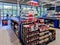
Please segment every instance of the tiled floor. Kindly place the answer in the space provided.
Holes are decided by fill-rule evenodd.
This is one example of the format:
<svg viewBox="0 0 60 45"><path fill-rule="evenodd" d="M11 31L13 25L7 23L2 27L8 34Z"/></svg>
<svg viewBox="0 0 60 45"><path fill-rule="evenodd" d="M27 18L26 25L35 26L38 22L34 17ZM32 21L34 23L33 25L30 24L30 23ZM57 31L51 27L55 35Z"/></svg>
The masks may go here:
<svg viewBox="0 0 60 45"><path fill-rule="evenodd" d="M49 45L60 45L60 29L56 29L56 40L48 44Z"/></svg>

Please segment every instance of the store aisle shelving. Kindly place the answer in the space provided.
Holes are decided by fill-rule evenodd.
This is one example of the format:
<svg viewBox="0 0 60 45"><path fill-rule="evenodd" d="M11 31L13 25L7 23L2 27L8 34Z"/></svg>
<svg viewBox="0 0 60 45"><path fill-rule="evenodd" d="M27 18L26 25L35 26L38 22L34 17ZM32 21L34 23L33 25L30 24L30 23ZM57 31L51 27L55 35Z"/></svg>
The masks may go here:
<svg viewBox="0 0 60 45"><path fill-rule="evenodd" d="M48 44L49 45L60 45L60 29L55 29L56 31L56 40Z"/></svg>

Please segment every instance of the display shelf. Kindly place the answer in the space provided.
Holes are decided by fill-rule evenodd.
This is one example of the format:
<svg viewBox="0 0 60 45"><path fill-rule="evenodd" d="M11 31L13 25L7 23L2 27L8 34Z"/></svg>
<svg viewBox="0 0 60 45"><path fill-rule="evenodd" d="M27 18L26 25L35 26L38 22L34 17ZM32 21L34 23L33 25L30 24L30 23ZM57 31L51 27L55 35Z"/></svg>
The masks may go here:
<svg viewBox="0 0 60 45"><path fill-rule="evenodd" d="M55 40L56 36L55 38L56 33L55 35L56 32L53 31L53 32L48 31L50 32L48 33L44 35L45 34L41 35L40 36L39 40L41 41L39 41L41 45L43 45L44 42L46 45L51 42ZM52 30L51 29L51 31L52 31Z"/></svg>
<svg viewBox="0 0 60 45"><path fill-rule="evenodd" d="M38 44L38 41L37 40L39 39L35 40L33 43L33 41L29 43L26 44L28 45L34 45Z"/></svg>
<svg viewBox="0 0 60 45"><path fill-rule="evenodd" d="M56 28L53 28L49 27L48 30L56 30Z"/></svg>
<svg viewBox="0 0 60 45"><path fill-rule="evenodd" d="M19 22L15 20L12 20L11 18L11 22L13 22L19 25Z"/></svg>
<svg viewBox="0 0 60 45"><path fill-rule="evenodd" d="M25 24L23 21L22 26L22 30L21 37L24 43L24 45L33 45L31 44L35 45L39 44L40 45L46 45L54 40L55 40L55 33L57 32L53 31L52 32L53 28L50 32L50 30L46 24L43 25L43 22L42 24L37 26L37 24L38 24L42 23L38 21L40 20L36 21L32 23L31 23L27 21L25 21ZM35 29L38 28L37 30ZM31 28L32 26L32 30ZM46 31L46 29L47 29L47 30ZM35 42L36 41L38 42Z"/></svg>
<svg viewBox="0 0 60 45"><path fill-rule="evenodd" d="M31 43L38 39L37 37L38 36L38 33L39 33L38 30L36 30L34 29L34 23L30 23L31 22L25 21L22 23L22 32L21 35L22 35L21 37L24 43L24 45L27 45L28 43ZM27 42L29 42L27 43ZM34 44L36 44L34 43ZM33 26L33 27L32 27ZM33 29L32 28L33 28Z"/></svg>
<svg viewBox="0 0 60 45"><path fill-rule="evenodd" d="M41 22L41 20L38 20L40 21L38 22L43 24L39 25L39 44L42 45L46 45L54 40L55 40L55 34L56 36L55 32L56 33L55 30L56 29L49 30L49 27L47 26L48 25ZM42 20L44 20L43 18ZM54 30L54 31L53 32L53 30Z"/></svg>
<svg viewBox="0 0 60 45"><path fill-rule="evenodd" d="M49 31L47 32L43 32L39 34L39 36L43 36L49 33Z"/></svg>
<svg viewBox="0 0 60 45"><path fill-rule="evenodd" d="M40 41L45 39L50 37L48 36L50 35L45 35L39 38Z"/></svg>
<svg viewBox="0 0 60 45"><path fill-rule="evenodd" d="M17 36L18 36L19 24L20 23L14 20L11 20L11 27L13 31L14 31Z"/></svg>
<svg viewBox="0 0 60 45"><path fill-rule="evenodd" d="M40 38L34 38L36 39L32 39L26 43L28 43L33 42L39 39Z"/></svg>
<svg viewBox="0 0 60 45"><path fill-rule="evenodd" d="M23 33L24 37L22 37L22 39L25 38L23 41L25 42L25 45L28 45L26 44L30 43L34 42L33 44L37 45L35 43L35 42L33 41L37 41L38 43L39 39L38 41L39 37L38 34L39 36L39 31L38 30L34 30L34 27L32 31L31 32L31 27L23 27L22 31L25 33ZM30 30L30 31L29 32L29 30Z"/></svg>
<svg viewBox="0 0 60 45"><path fill-rule="evenodd" d="M39 16L40 13L39 10L37 9L39 7L36 8L32 6L30 8L29 5L20 5L20 7L22 9L20 12L21 15L20 16L21 19L23 19L23 20L21 20L22 23L21 23L22 25L21 25L21 32L20 33L21 33L21 38L23 42L23 45L37 45L38 44L40 45L41 44L41 45L47 45L46 43L48 43L50 41L50 36L52 36L51 34L53 33L48 30L48 25L47 25L44 23L44 19L41 19L37 17L42 17L42 15ZM24 7L26 7L24 8ZM40 7L39 8L40 8ZM41 8L42 9L42 8ZM42 13L41 14L42 14ZM51 34L50 34L51 33Z"/></svg>
<svg viewBox="0 0 60 45"><path fill-rule="evenodd" d="M32 37L40 34L38 33L35 34L29 35L28 34L27 38Z"/></svg>

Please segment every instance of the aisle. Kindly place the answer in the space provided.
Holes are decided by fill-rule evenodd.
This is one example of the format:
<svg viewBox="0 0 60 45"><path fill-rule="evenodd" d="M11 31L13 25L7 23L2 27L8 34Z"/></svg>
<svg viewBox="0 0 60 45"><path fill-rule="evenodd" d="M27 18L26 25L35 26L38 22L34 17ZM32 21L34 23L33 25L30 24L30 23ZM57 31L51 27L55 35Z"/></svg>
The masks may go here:
<svg viewBox="0 0 60 45"><path fill-rule="evenodd" d="M56 29L56 40L52 42L49 44L47 45L60 45L60 29Z"/></svg>

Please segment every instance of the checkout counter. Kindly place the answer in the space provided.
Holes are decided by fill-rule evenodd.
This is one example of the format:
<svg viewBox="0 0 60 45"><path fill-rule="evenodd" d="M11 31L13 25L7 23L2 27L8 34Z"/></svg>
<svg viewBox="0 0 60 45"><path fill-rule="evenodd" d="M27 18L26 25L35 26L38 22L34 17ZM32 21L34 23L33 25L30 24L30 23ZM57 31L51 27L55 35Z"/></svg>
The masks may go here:
<svg viewBox="0 0 60 45"><path fill-rule="evenodd" d="M55 18L48 17L46 18L41 18L44 19L44 23L48 25L50 27L55 28L59 28L59 19Z"/></svg>

